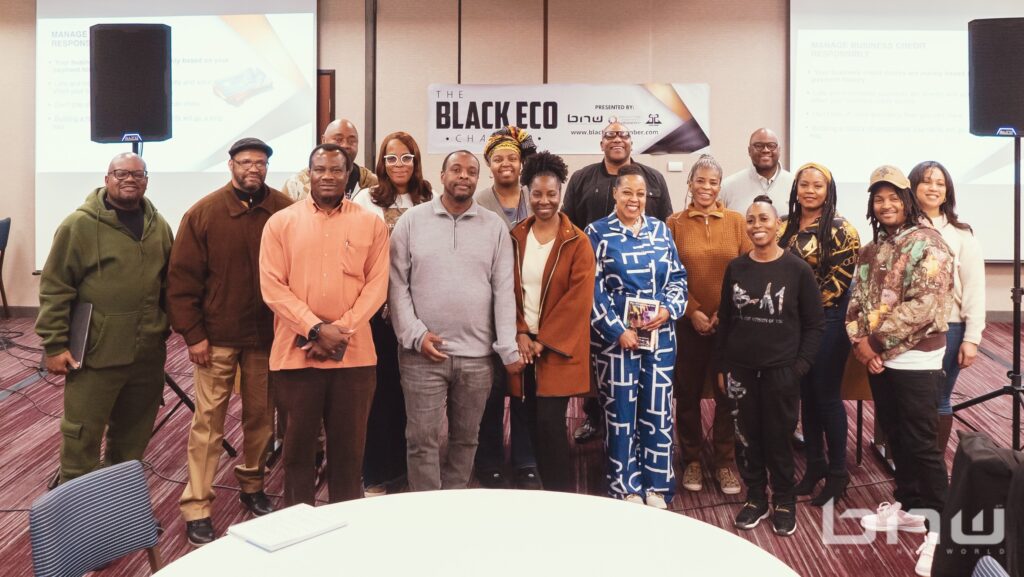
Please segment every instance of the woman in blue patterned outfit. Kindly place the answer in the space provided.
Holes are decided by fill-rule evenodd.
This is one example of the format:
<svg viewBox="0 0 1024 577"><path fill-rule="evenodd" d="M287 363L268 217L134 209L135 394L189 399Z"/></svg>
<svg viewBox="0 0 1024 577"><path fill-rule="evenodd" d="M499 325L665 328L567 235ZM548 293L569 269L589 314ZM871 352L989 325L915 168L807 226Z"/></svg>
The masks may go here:
<svg viewBox="0 0 1024 577"><path fill-rule="evenodd" d="M609 493L616 498L664 509L673 497L675 486L672 464L673 437L672 402L673 373L676 351L675 322L685 311L687 293L686 276L671 235L662 221L644 215L646 200L646 183L640 170L628 165L620 170L613 190L615 213L588 225L586 232L595 251L597 266L594 307L591 319L593 362L606 415L606 441ZM661 304L655 318L639 329L657 332L657 346L653 352L639 349L637 332L625 324L625 300L631 296L657 300Z"/></svg>

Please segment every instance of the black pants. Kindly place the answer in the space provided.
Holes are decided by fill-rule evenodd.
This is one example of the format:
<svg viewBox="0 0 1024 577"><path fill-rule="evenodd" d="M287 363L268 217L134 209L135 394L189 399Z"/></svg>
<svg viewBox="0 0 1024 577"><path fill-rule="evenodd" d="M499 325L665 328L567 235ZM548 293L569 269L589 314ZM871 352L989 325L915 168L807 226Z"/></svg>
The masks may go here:
<svg viewBox="0 0 1024 577"><path fill-rule="evenodd" d="M767 488L770 482L773 503L777 505L790 505L795 502L794 487L794 467L791 437L796 428L800 397L799 376L790 366L757 370L733 367L727 377L727 393L736 403L736 455L737 467L748 489L748 500L767 500Z"/></svg>
<svg viewBox="0 0 1024 577"><path fill-rule="evenodd" d="M879 375L868 375L875 406L876 419L886 435L896 468L894 498L903 505L903 509L926 508L942 512L949 480L943 455L935 445L937 405L936 392L945 383L943 370L918 371L886 368Z"/></svg>
<svg viewBox="0 0 1024 577"><path fill-rule="evenodd" d="M314 484L315 456L319 445L317 438L323 422L326 433L328 500L333 503L362 497L360 473L365 443L366 425L376 385L375 366L332 369L318 369L312 368L270 371L271 392L278 412L287 423L282 459L284 471L284 507L300 503L314 504L316 488Z"/></svg>
<svg viewBox="0 0 1024 577"><path fill-rule="evenodd" d="M848 302L844 298L838 305L825 309L825 328L815 360L809 372L801 379L802 427L806 443L805 453L807 457L808 470L819 468L835 475L847 474L846 460L848 425L847 413L841 394L843 376L850 349L850 344L845 328L845 316Z"/></svg>
<svg viewBox="0 0 1024 577"><path fill-rule="evenodd" d="M398 363L398 345L392 326L378 313L371 318L371 326L374 344L377 354L376 388L368 419L363 466L363 482L366 487L381 485L406 475L406 413Z"/></svg>
<svg viewBox="0 0 1024 577"><path fill-rule="evenodd" d="M504 438L504 423L505 401L507 397L507 373L499 357L492 355L494 366L494 381L481 421L478 437L478 447L474 462L477 473L489 473L501 470L505 461ZM509 412L511 456L513 468L517 470L532 468L537 465L528 429L527 419L522 404L510 403Z"/></svg>
<svg viewBox="0 0 1024 577"><path fill-rule="evenodd" d="M569 397L537 397L535 365L527 365L523 372L524 399L515 398L509 399L513 411L516 405L521 405L526 418L532 445L535 449L538 471L545 490L568 492L575 492L576 484L574 478L566 425L566 413Z"/></svg>

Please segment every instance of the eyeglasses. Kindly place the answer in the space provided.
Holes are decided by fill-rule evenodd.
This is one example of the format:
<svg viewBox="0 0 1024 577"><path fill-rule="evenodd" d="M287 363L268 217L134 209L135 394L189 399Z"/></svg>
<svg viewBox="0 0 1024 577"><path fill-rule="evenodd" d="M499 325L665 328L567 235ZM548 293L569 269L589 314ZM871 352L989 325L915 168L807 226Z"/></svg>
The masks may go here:
<svg viewBox="0 0 1024 577"><path fill-rule="evenodd" d="M400 156L390 154L383 157L385 164L389 166L394 166L400 164L405 165L409 165L413 164L415 158L415 154L407 153Z"/></svg>
<svg viewBox="0 0 1024 577"><path fill-rule="evenodd" d="M755 142L751 144L752 148L758 151L770 151L774 152L779 147L778 143L768 142Z"/></svg>
<svg viewBox="0 0 1024 577"><path fill-rule="evenodd" d="M607 140L612 140L618 137L624 140L629 140L631 137L631 132L624 130L617 131L607 131L603 132L603 138Z"/></svg>
<svg viewBox="0 0 1024 577"><path fill-rule="evenodd" d="M127 170L118 169L108 172L108 176L113 176L116 180L121 181L126 180L130 176L137 180L143 180L148 178L148 172L144 170L131 171Z"/></svg>
<svg viewBox="0 0 1024 577"><path fill-rule="evenodd" d="M248 159L235 161L233 162L245 170L247 170L254 167L259 170L263 170L266 169L269 163L266 161L255 161Z"/></svg>
<svg viewBox="0 0 1024 577"><path fill-rule="evenodd" d="M311 169L311 173L321 177L329 172L333 177L340 178L347 174L347 169L337 167L329 169L323 167L315 167Z"/></svg>

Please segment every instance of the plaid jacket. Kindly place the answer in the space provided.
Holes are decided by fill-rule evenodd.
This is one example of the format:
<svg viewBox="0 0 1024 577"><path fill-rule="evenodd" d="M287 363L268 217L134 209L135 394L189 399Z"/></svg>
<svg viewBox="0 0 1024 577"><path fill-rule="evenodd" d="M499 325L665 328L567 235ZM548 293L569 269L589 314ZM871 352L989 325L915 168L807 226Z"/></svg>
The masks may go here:
<svg viewBox="0 0 1024 577"><path fill-rule="evenodd" d="M953 258L938 230L919 224L893 234L880 233L878 241L870 243L861 250L854 274L846 326L850 339L867 337L873 349L885 361L911 349L929 351L944 347L947 322L952 304Z"/></svg>

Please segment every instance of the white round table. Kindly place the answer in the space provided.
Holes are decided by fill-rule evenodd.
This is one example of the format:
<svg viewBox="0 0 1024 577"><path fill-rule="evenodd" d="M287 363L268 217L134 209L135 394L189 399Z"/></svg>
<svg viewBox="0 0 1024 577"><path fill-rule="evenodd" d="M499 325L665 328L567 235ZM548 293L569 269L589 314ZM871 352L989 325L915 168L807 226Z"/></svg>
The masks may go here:
<svg viewBox="0 0 1024 577"><path fill-rule="evenodd" d="M348 526L270 553L229 534L179 559L157 573L158 577L225 577L231 575L286 577L308 575L525 576L617 576L709 575L794 576L795 572L775 557L736 535L687 516L608 498L554 492L474 489L399 494L321 506L322 510L348 522Z"/></svg>

